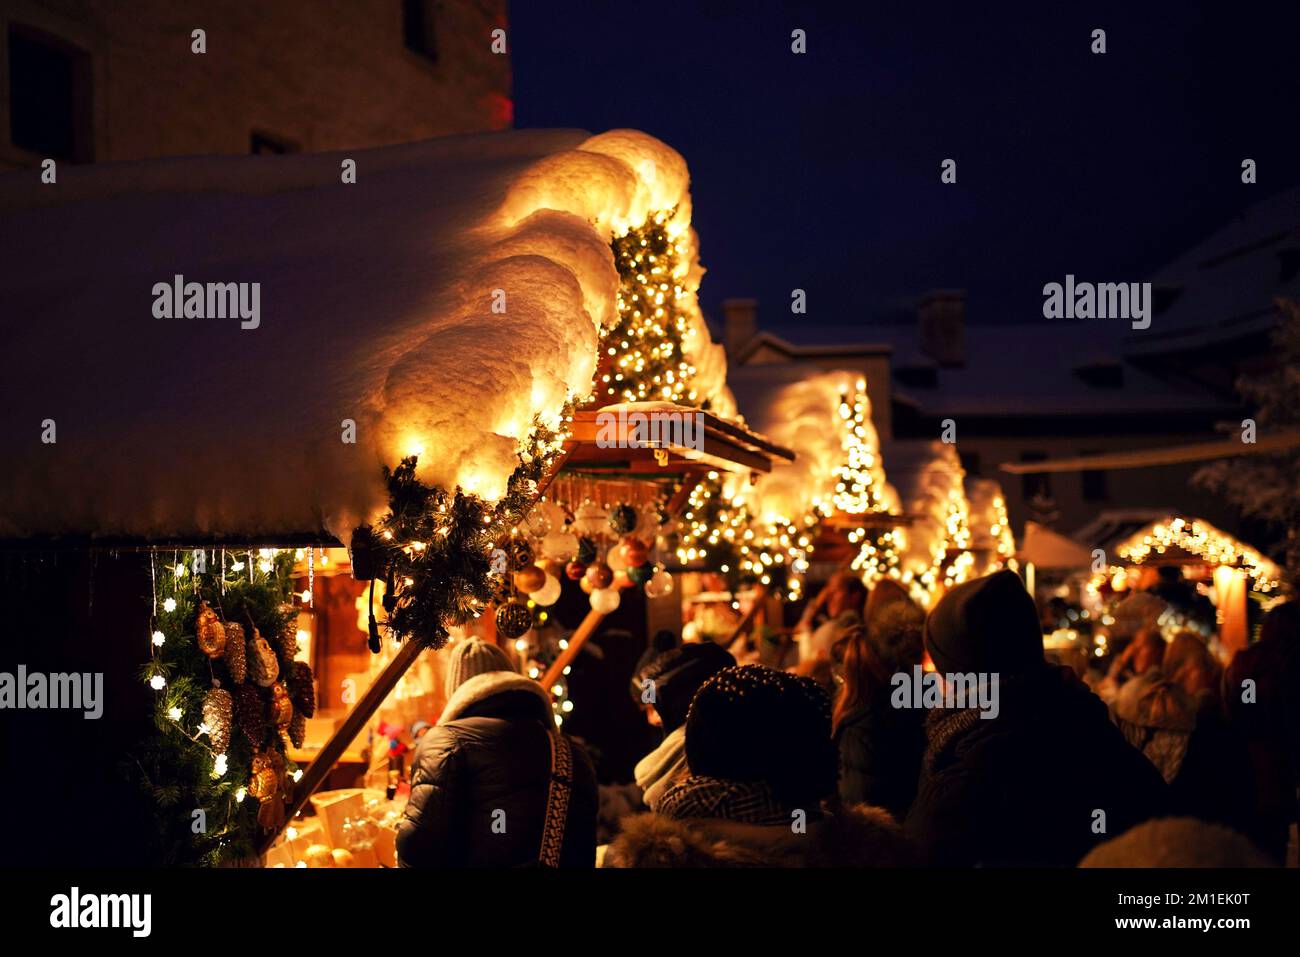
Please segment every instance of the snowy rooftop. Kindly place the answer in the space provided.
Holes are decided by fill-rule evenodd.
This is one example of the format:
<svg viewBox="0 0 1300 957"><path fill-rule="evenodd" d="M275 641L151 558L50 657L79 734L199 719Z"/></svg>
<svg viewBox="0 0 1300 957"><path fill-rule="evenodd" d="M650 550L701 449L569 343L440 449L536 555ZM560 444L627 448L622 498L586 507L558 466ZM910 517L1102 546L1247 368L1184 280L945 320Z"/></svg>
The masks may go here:
<svg viewBox="0 0 1300 957"><path fill-rule="evenodd" d="M330 532L342 537L385 505L380 467L419 449L421 479L498 496L535 415L553 423L567 397L588 394L596 363L599 328L615 321L618 282L608 241L652 211L677 208L670 228L689 240L692 291L699 278L684 160L662 142L634 132L524 131L458 137L346 154L171 159L59 169L57 185L41 185L38 170L0 175L0 229L13 238L0 262L0 321L9 360L0 390L0 538L55 534L185 539ZM238 318L159 318L154 287L179 275L188 283L260 283L260 324L244 330ZM696 364L710 371L702 394L721 392L725 367L711 354ZM341 183L342 160L356 160L356 184ZM54 420L57 442L42 443L43 421ZM356 444L344 443L344 419L356 422Z"/></svg>

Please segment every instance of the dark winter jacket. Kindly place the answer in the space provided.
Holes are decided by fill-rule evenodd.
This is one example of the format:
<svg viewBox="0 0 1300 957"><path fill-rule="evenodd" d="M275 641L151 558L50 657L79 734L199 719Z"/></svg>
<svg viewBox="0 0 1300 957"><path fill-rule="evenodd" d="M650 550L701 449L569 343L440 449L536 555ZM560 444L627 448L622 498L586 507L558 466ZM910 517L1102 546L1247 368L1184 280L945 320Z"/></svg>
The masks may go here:
<svg viewBox="0 0 1300 957"><path fill-rule="evenodd" d="M511 672L489 672L469 679L454 692L437 726L421 739L414 757L410 800L398 830L397 851L403 867L480 867L493 868L535 866L538 861L551 776L551 749L548 736L554 724L549 699L538 683ZM594 867L597 790L593 768L582 746L572 741L574 775L561 854L561 867Z"/></svg>
<svg viewBox="0 0 1300 957"><path fill-rule="evenodd" d="M607 849L602 866L620 868L838 867L901 867L914 863L912 853L897 824L884 809L857 806L808 822L806 832L800 833L788 824L766 825L719 819L677 819L651 813L624 819L623 831Z"/></svg>
<svg viewBox="0 0 1300 957"><path fill-rule="evenodd" d="M888 688L881 688L868 704L854 710L842 719L834 735L839 755L839 796L845 804L863 803L887 808L899 821L903 819L915 796L925 744L924 713L921 709L895 709L890 705Z"/></svg>
<svg viewBox="0 0 1300 957"><path fill-rule="evenodd" d="M999 680L999 716L984 720L976 710L935 710L927 720L927 748L917 795L905 821L905 832L917 843L929 863L948 866L1073 866L1095 845L1163 812L1167 798L1164 780L1142 753L1130 746L1110 720L1106 706L1067 670L1044 665L1020 677Z"/></svg>

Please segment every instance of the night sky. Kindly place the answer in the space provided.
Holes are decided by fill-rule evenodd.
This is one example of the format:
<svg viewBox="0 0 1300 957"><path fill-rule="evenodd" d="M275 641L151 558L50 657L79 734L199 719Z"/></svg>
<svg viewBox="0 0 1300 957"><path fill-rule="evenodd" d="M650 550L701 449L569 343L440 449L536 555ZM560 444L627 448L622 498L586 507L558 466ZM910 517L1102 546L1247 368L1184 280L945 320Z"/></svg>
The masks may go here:
<svg viewBox="0 0 1300 957"><path fill-rule="evenodd" d="M725 297L757 297L762 327L789 333L799 324L820 327L817 336L869 338L869 325L908 317L917 294L935 286L968 289L970 322L1041 321L1042 285L1073 271L1082 281L1137 281L1256 201L1300 183L1300 123L1296 123L1300 5L1164 3L1041 4L1010 13L1010 5L853 4L755 2L511 4L510 27L517 127L641 128L673 145L688 161L705 275L700 297L712 322ZM808 290L809 316L789 315L790 289ZM940 162L948 156L958 160L958 184L940 184ZM1248 156L1258 162L1258 185L1240 183L1240 162ZM808 53L790 53L790 31L797 26L808 32ZM1107 54L1091 54L1091 31L1107 30Z"/></svg>

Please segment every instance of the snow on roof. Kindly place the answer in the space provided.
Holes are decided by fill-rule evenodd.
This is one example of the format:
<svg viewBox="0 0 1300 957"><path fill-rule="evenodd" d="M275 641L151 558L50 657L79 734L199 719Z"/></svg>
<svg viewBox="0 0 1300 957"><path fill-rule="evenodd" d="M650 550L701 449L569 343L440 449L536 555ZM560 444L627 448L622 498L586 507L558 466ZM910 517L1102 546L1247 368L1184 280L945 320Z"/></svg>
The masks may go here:
<svg viewBox="0 0 1300 957"><path fill-rule="evenodd" d="M420 449L420 479L499 496L535 415L553 423L567 398L588 393L595 370L599 329L616 320L618 279L609 246L612 236L656 209L676 209L672 227L691 236L691 277L698 282L685 162L662 142L630 130L601 134L560 130L461 136L380 149L328 154L173 159L59 168L57 185L42 185L37 170L0 176L0 223L12 241L0 266L1 324L10 361L0 389L0 436L7 466L0 473L0 538L69 533L152 538L248 537L327 530L343 538L387 503L380 468ZM157 318L154 286L179 276L192 283L259 283L259 325L245 330L239 318ZM696 359L711 377L701 392L721 391L715 355ZM341 183L343 160L356 161L356 184ZM56 423L55 444L41 442L45 419ZM356 423L356 444L342 442L345 419Z"/></svg>

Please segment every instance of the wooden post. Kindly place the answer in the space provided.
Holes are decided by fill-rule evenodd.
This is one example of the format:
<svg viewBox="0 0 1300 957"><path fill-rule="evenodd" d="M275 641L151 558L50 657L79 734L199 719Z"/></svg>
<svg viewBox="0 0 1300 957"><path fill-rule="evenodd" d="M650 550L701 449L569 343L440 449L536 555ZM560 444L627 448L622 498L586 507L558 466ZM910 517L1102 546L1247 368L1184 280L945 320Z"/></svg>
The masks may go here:
<svg viewBox="0 0 1300 957"><path fill-rule="evenodd" d="M540 682L549 695L556 681L563 673L564 668L568 666L594 632L604 617L603 613L592 609L568 639L568 645L555 660L548 669Z"/></svg>
<svg viewBox="0 0 1300 957"><path fill-rule="evenodd" d="M263 855L275 841L280 832L305 805L347 747L367 723L401 678L425 648L425 644L412 639L408 639L347 716L342 725L327 742L309 766L296 786L292 800L287 810L285 823L275 830L264 835L257 847L258 856Z"/></svg>
<svg viewBox="0 0 1300 957"><path fill-rule="evenodd" d="M751 607L725 643L724 647L730 647L737 639L750 630L755 622L761 615L767 596L767 587L762 585L757 585Z"/></svg>

